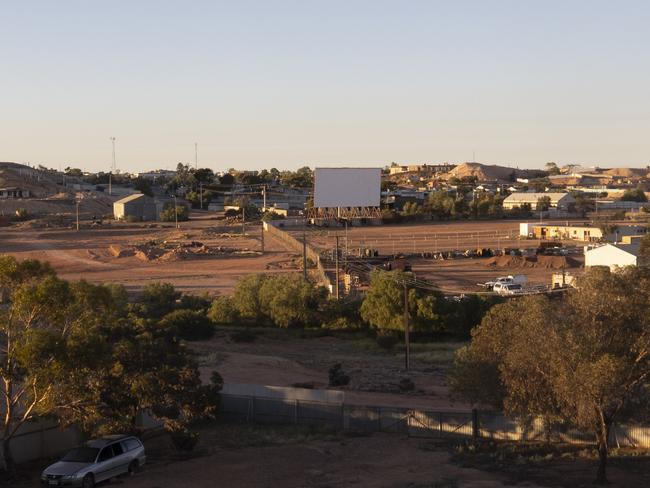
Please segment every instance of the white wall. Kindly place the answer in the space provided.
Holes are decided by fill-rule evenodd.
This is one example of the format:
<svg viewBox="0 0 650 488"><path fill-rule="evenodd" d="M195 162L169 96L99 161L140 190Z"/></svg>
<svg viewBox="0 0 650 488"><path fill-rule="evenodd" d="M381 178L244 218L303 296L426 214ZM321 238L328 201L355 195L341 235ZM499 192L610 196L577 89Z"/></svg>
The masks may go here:
<svg viewBox="0 0 650 488"><path fill-rule="evenodd" d="M637 258L636 256L610 244L605 245L588 250L585 253L585 267L596 266L608 266L613 271L617 268L625 266L637 266Z"/></svg>
<svg viewBox="0 0 650 488"><path fill-rule="evenodd" d="M315 174L314 207L319 208L354 207L380 207L381 179L381 168L315 168Z"/></svg>

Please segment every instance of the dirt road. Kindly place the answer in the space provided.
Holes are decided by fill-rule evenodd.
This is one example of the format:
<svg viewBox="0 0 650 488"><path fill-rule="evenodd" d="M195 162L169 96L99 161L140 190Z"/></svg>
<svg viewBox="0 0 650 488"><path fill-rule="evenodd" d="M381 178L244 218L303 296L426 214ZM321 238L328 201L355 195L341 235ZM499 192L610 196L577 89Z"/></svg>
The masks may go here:
<svg viewBox="0 0 650 488"><path fill-rule="evenodd" d="M96 283L120 283L125 285L129 291L136 291L146 284L157 281L171 282L179 289L186 292L219 294L230 291L240 278L250 273L296 271L297 267L294 261L294 253L288 251L282 243L267 235L265 242L265 254L260 253L260 225L248 227L244 237L239 227L226 234L214 231L220 223L210 220L197 220L184 223L179 231L171 225L157 224L153 227L140 224L112 224L91 228L83 228L78 233L73 229L33 229L25 226L19 227L3 228L0 238L0 253L10 254L20 259L32 258L48 261L62 278L72 280L84 279ZM181 243L199 241L207 246L232 250L218 255L192 256L186 259L144 261L135 256L115 257L109 250L110 245L126 247L149 241L166 242L172 241Z"/></svg>

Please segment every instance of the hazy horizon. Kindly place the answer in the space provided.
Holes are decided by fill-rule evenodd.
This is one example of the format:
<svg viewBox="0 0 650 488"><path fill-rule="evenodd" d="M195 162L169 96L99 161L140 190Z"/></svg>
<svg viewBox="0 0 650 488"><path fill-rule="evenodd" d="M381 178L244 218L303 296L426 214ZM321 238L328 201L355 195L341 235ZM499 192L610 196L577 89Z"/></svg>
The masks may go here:
<svg viewBox="0 0 650 488"><path fill-rule="evenodd" d="M0 129L0 160L97 171L111 169L111 137L115 137L117 168L132 172L175 167L178 162L194 164L194 143L198 143L198 165L220 171L228 169L295 169L301 166L376 165L473 161L523 168L540 168L550 161L606 167L650 165L650 69L645 61L650 57L650 4L639 1L624 2L586 1L532 3L512 1L409 2L356 0L323 2L285 1L197 2L153 1L96 3L77 0L54 2L25 0L3 6L0 57L5 68L0 83L3 95Z"/></svg>

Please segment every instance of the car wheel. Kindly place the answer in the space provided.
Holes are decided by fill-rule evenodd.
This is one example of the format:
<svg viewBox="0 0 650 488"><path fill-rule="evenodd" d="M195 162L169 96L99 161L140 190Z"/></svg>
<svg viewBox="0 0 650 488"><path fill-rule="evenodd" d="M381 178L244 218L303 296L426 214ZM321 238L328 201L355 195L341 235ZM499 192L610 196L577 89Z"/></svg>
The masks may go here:
<svg viewBox="0 0 650 488"><path fill-rule="evenodd" d="M94 488L95 484L94 476L92 474L88 474L83 478L82 483L82 488Z"/></svg>
<svg viewBox="0 0 650 488"><path fill-rule="evenodd" d="M131 476L135 475L137 472L139 468L139 464L137 460L135 460L131 462L128 467L128 474Z"/></svg>

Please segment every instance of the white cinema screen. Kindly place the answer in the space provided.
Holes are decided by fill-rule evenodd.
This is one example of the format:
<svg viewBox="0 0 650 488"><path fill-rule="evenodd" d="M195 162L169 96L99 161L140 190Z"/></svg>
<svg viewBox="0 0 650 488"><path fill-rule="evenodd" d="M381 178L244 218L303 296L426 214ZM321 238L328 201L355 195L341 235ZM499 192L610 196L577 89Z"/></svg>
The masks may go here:
<svg viewBox="0 0 650 488"><path fill-rule="evenodd" d="M352 207L379 207L381 190L381 168L315 168L315 174L314 207L319 208Z"/></svg>

